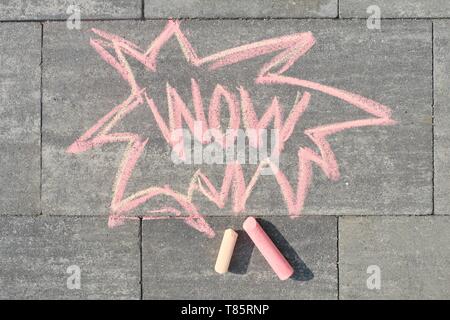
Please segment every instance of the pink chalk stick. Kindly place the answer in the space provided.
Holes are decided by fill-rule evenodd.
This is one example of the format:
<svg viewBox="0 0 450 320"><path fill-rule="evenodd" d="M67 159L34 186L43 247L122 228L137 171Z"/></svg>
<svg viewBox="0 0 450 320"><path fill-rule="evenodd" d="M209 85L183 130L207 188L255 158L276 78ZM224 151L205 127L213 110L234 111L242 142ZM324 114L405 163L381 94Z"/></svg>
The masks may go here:
<svg viewBox="0 0 450 320"><path fill-rule="evenodd" d="M243 227L251 239L277 275L281 280L285 280L289 278L294 272L293 268L275 245L256 220L256 219L252 217L248 217L244 222Z"/></svg>

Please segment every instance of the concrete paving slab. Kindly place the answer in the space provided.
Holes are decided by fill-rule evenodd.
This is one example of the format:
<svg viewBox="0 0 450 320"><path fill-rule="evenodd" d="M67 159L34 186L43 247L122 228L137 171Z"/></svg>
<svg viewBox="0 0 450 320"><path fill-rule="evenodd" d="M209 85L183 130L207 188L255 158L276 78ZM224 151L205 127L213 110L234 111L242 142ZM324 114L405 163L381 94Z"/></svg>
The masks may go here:
<svg viewBox="0 0 450 320"><path fill-rule="evenodd" d="M40 210L39 200L40 196L40 71L41 49L41 26L36 23L24 24L12 23L10 24L0 24L0 146L1 153L0 162L0 214L39 214Z"/></svg>
<svg viewBox="0 0 450 320"><path fill-rule="evenodd" d="M142 15L142 5L141 0L116 0L112 1L104 0L41 0L37 1L31 0L3 0L0 4L0 20L6 21L15 20L34 20L71 19L79 16L82 19L121 19L140 18Z"/></svg>
<svg viewBox="0 0 450 320"><path fill-rule="evenodd" d="M340 0L339 5L340 17L347 18L365 18L371 16L375 12L370 9L370 13L366 12L370 6L377 6L380 10L382 18L443 18L450 17L450 3L446 0L413 0L415 1L401 0L394 1L386 0Z"/></svg>
<svg viewBox="0 0 450 320"><path fill-rule="evenodd" d="M309 18L313 17L324 18L336 18L338 11L337 0L260 0L248 1L230 0L226 1L190 0L145 0L145 17L148 18L281 18Z"/></svg>
<svg viewBox="0 0 450 320"><path fill-rule="evenodd" d="M450 200L450 128L450 58L448 53L450 49L450 21L444 20L442 21L434 21L434 81L435 85L434 96L435 105L434 108L434 121L435 125L434 130L435 137L434 142L435 167L434 190L435 214L449 214Z"/></svg>
<svg viewBox="0 0 450 320"><path fill-rule="evenodd" d="M432 145L431 128L432 79L431 60L431 21L386 21L382 31L369 30L359 21L295 21L291 20L257 21L207 21L183 21L180 28L200 56L206 56L227 49L265 39L302 32L311 31L317 43L287 71L286 75L349 91L374 100L390 108L396 125L362 127L340 132L327 138L334 153L340 172L340 179L334 182L327 178L322 169L314 165L313 178L302 213L316 215L350 215L431 214ZM116 34L145 48L165 29L166 21L141 22L107 22L85 23L81 31L67 30L63 23L46 23L44 36L43 183L43 205L45 213L84 214L107 214L111 202L116 175L126 149L126 143L105 144L78 154L66 154L67 148L105 115L130 96L130 88L111 66L104 62L88 43L99 36L88 30L92 27ZM278 96L284 109L291 110L298 93L311 92L310 103L285 146L280 162L281 168L295 192L297 185L299 147L306 146L318 151L316 145L306 137L305 130L328 124L367 118L368 113L324 92L287 85L259 85L255 83L256 74L269 58L264 56L230 65L214 72L190 65L183 56L178 43L172 39L160 50L156 73L148 71L134 59L127 57L137 80L154 101L163 118L168 122L166 88L168 82L192 108L191 78L198 80L206 109L215 84L224 85L239 98L237 87L242 86L249 91L259 117L273 98ZM171 151L146 104L142 104L119 122L113 132L131 132L150 139L136 165L126 188L125 197L149 187L170 185L178 194L186 194L195 172L200 169L217 189L221 187L226 165L176 165L171 160ZM288 215L288 208L275 176L265 176L258 180L247 202L245 214L272 215ZM193 192L192 201L201 213L207 215L231 215L233 211L230 198L221 209L201 193ZM127 213L141 215L168 205L179 208L179 204L170 197L156 197ZM258 166L247 164L243 168L247 184Z"/></svg>
<svg viewBox="0 0 450 320"><path fill-rule="evenodd" d="M108 229L106 219L89 217L4 217L0 217L0 270L0 299L140 299L140 275L139 222L131 223L115 229Z"/></svg>
<svg viewBox="0 0 450 320"><path fill-rule="evenodd" d="M339 271L340 299L448 299L450 295L448 266L450 262L449 234L450 217L428 216L430 217L343 217L339 219ZM379 290L376 286L377 280L373 277L379 277Z"/></svg>
<svg viewBox="0 0 450 320"><path fill-rule="evenodd" d="M336 238L337 222L335 217L302 217L293 221L287 217L266 217L259 221L265 230L294 268L294 274L289 280L280 281L258 250L253 245L246 233L242 229L243 217L215 217L207 219L217 233L216 238L210 239L190 228L184 222L175 220L143 221L143 299L296 299L337 299ZM214 271L214 266L224 230L231 227L239 233L238 238L228 274L220 275Z"/></svg>

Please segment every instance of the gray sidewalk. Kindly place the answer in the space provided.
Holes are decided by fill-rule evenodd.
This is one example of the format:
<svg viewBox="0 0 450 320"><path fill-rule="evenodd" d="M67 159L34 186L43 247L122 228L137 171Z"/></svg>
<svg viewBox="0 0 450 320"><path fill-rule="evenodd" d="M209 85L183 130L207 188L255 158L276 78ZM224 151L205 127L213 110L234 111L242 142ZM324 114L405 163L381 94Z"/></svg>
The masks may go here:
<svg viewBox="0 0 450 320"><path fill-rule="evenodd" d="M0 180L0 299L56 299L167 299L171 298L216 299L450 299L450 221L449 217L450 193L450 3L444 0L424 1L288 0L228 1L178 0L55 0L7 0L0 2ZM237 109L243 110L242 88L248 91L259 119L276 98L283 110L282 123L305 93L310 95L310 102L293 129L280 159L280 167L292 189L292 197L306 189L304 205L289 205L287 187L281 187L273 175L259 177L242 211L232 202L244 193L232 185L226 198L222 185L227 165L207 164L177 165L171 161L171 149L145 96L150 97L166 123L174 122L166 92L174 89L192 112L196 104L192 81L197 80L206 117L210 123L213 96L218 85L231 95L219 97L219 123L225 128L233 116L226 108L234 103ZM256 216L295 269L294 277L281 283L243 231L239 231L239 240L228 275L215 274L214 264L224 229L241 230L244 217L250 215ZM94 125L130 96L130 74L143 91L136 94L138 106L130 112L118 113L108 132ZM194 204L216 235L211 239L180 219L191 211ZM289 59L294 59L281 74L286 78L302 79L301 85L257 82L266 65L275 76ZM155 51L155 65L150 64L151 55L132 55L140 50L150 52L163 40L164 31L178 28L169 18L179 18L180 33ZM314 150L329 161L321 167L312 161L310 186L307 182L308 165L298 153L303 148ZM293 58L302 47L291 49L288 35L297 35L301 41L312 34L316 43L300 57ZM109 216L115 205L131 218L115 228L108 228ZM140 198L152 186L166 193L145 199L133 208L126 198ZM366 21L376 8L381 12L380 29L369 29ZM320 138L327 125L352 121L349 127ZM81 10L80 30L68 27L67 19L73 19L73 8ZM272 38L242 55L226 51ZM73 266L81 272L81 288L69 287ZM258 165L243 165L245 184L249 184ZM200 192L207 185L204 175L219 192L208 197ZM380 270L380 288L372 288L369 282L374 276L370 270ZM169 208L161 220L146 220L160 208ZM287 216L294 206L302 215L294 220ZM122 59L126 59L130 68L120 75ZM286 54L278 65L269 65L279 55ZM340 175L332 180L335 159ZM91 134L86 145L80 140L84 133ZM137 142L147 141L140 154ZM188 186L196 190L190 198ZM136 156L135 167L128 157ZM104 138L120 140L104 143ZM117 182L129 174L125 183Z"/></svg>

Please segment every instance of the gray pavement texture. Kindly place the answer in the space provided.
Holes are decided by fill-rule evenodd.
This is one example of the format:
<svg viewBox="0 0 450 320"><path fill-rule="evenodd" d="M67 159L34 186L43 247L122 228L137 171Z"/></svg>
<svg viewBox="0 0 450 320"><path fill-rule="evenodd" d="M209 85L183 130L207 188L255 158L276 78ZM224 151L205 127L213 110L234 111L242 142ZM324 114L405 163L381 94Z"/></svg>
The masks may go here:
<svg viewBox="0 0 450 320"><path fill-rule="evenodd" d="M337 268L336 264L337 254L337 221L335 217L304 217L293 221L287 217L264 217L258 221L294 268L294 275L286 281L280 281L258 250L252 244L245 232L239 232L233 259L230 264L230 272L222 276L217 274L213 268L224 230L232 226L237 229L242 229L243 217L214 217L207 220L218 234L212 241L194 230L186 230L185 226L177 221L143 221L143 265L148 266L143 271L143 287L144 299L290 299L337 299Z"/></svg>
<svg viewBox="0 0 450 320"><path fill-rule="evenodd" d="M450 252L448 246L450 239L450 217L436 216L432 217L344 217L339 219L339 263L340 297L344 299L450 299L450 275L448 271L448 266L450 262ZM366 282L369 277L367 269L371 266L380 267L381 285L379 289L368 290Z"/></svg>
<svg viewBox="0 0 450 320"><path fill-rule="evenodd" d="M365 18L377 12L379 8L382 18L448 18L450 15L450 2L446 0L398 0L394 1L388 0L339 0L339 9L340 17L345 18ZM378 8L374 8L375 5Z"/></svg>
<svg viewBox="0 0 450 320"><path fill-rule="evenodd" d="M77 218L39 217L9 217L3 216L0 220L0 254L2 258L0 264L0 298L5 299L138 299L140 295L139 262L139 225L137 221L113 230L105 228L105 219L90 217ZM73 273L73 267L79 267L80 275L80 289L70 289L70 277Z"/></svg>
<svg viewBox="0 0 450 320"><path fill-rule="evenodd" d="M450 2L442 0L425 1L305 0L288 1L118 0L6 0L0 2L0 299L257 299L449 299L450 229L450 28ZM176 202L160 196L127 213L134 218L115 228L108 228L108 219L117 175L127 148L127 143L106 144L75 155L65 152L70 145L130 94L130 87L114 68L101 58L92 45L102 37L91 28L118 35L146 50L163 30L170 18L185 18L179 26L200 57L265 39L310 31L316 42L285 74L365 96L390 108L396 125L364 127L343 131L327 137L339 167L340 179L331 182L319 167L313 167L313 177L300 219L290 219L283 197L273 175L259 180L247 203L245 213L234 214L230 199L222 209L197 192L191 198L217 235L210 239L177 217L145 221L141 218L164 205L178 209ZM305 129L336 122L364 119L367 113L317 90L255 83L256 72L273 57L273 53L213 71L189 65L178 42L172 39L159 52L156 72L151 72L125 54L136 80L154 100L164 119L169 118L165 84L175 87L189 108L193 108L190 78L197 78L207 110L215 84L222 84L239 98L238 86L248 89L259 117L276 95L287 115L300 93L310 92L311 100L287 143L279 164L296 193L299 147L316 148L303 133ZM149 139L124 191L125 197L148 187L169 185L177 192L184 193L199 167L220 188L224 174L224 165L174 165L170 159L170 150L148 108L139 107L122 117L114 132L136 132ZM294 267L294 276L281 283L241 228L246 215L254 215ZM224 230L231 227L238 231L239 237L229 274L219 275L214 272L214 263ZM380 7L381 29L368 29L366 21L371 4ZM74 8L80 12L80 29L68 27L66 20L74 21ZM247 183L256 167L246 166L243 171ZM168 210L169 217L179 213L175 210ZM115 57L114 48L106 49Z"/></svg>
<svg viewBox="0 0 450 320"><path fill-rule="evenodd" d="M182 26L199 53L204 55L261 39L260 30L264 29L264 39L299 32L312 31L317 43L304 58L300 59L292 68L301 70L302 78L348 90L376 100L392 108L397 125L357 129L329 137L340 165L342 178L333 183L322 174L316 175L305 205L304 214L318 215L431 214L432 160L431 109L432 93L431 22L389 21L384 23L382 32L373 33L358 21L217 21L187 21ZM163 30L166 21L84 23L83 32L68 30L63 22L44 24L43 119L43 211L48 214L99 215L107 213L116 172L126 146L107 146L79 155L67 155L65 149L100 118L127 98L130 89L111 67L105 64L88 43L92 33L87 30L93 27L122 36L144 48ZM260 115L274 96L279 96L286 109L291 107L299 91L298 87L263 86L254 84L255 73L262 60L242 63L211 74L194 69L181 56L179 47L173 40L162 54L159 74L150 74L134 63L138 82L149 86L149 91L162 113L167 117L167 103L164 95L166 82L189 97L191 73L196 76L204 92L213 92L216 82L232 89L241 84L251 92L255 107ZM177 191L184 193L200 165L176 165L170 161L170 151L148 109L140 108L124 120L122 130L138 132L151 139L129 183L129 190L139 190L147 187L170 184ZM280 159L281 168L294 184L298 168L298 148L309 143L303 134L304 129L339 121L363 118L366 114L328 95L311 92L311 103L301 120L298 128L286 144L286 150ZM264 180L265 188L258 184L248 203L247 214L262 215L286 215L284 200L272 175ZM206 197L195 195L194 200L206 215L229 215L230 206L220 209ZM224 177L224 166L201 166L202 170L217 183ZM151 208L142 205L132 213L142 215ZM249 175L257 168L248 164L245 174ZM146 174L151 166L154 174ZM412 31L415 40L409 38Z"/></svg>
<svg viewBox="0 0 450 320"><path fill-rule="evenodd" d="M447 160L450 156L450 59L450 21L437 21L434 25L434 81L435 85L434 92L434 96L435 142L434 154L435 156L435 214L449 214L448 210L450 203L450 162Z"/></svg>
<svg viewBox="0 0 450 320"><path fill-rule="evenodd" d="M142 15L141 9L142 5L141 0L49 0L2 0L0 3L0 20L10 21L11 20L41 20L66 19L71 16L79 14L82 19L123 19L140 18Z"/></svg>
<svg viewBox="0 0 450 320"><path fill-rule="evenodd" d="M246 1L234 0L222 1L194 0L174 0L170 1L160 0L145 0L145 18L165 18L169 17L176 18L240 18L244 16L248 18L313 18L317 17L324 18L336 18L338 14L337 0L262 0Z"/></svg>
<svg viewBox="0 0 450 320"><path fill-rule="evenodd" d="M0 192L0 214L40 214L40 81L41 41L41 25L34 23L26 24L14 23L12 24L1 24L0 29L0 145L1 154L0 165L0 179L1 183Z"/></svg>

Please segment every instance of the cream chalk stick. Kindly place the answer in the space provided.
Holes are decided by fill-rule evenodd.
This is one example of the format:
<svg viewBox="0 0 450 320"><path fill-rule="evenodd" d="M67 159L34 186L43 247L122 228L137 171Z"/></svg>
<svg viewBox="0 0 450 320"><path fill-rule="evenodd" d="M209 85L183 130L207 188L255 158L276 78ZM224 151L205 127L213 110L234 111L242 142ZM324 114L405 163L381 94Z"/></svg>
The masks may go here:
<svg viewBox="0 0 450 320"><path fill-rule="evenodd" d="M293 268L275 245L256 220L255 218L249 216L244 222L243 227L255 245L267 261L271 267L281 280L285 280L289 278L294 272Z"/></svg>
<svg viewBox="0 0 450 320"><path fill-rule="evenodd" d="M225 274L228 270L229 266L237 239L238 235L235 231L231 229L226 229L224 234L219 251L215 266L215 271L220 274Z"/></svg>

